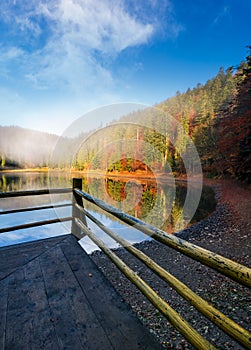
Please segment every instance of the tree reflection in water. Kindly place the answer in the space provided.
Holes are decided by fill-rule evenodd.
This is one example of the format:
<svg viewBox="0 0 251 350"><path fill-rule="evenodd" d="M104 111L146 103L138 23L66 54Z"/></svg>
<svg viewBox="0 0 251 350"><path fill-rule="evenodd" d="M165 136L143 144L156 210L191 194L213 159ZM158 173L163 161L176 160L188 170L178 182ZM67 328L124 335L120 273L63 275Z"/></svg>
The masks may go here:
<svg viewBox="0 0 251 350"><path fill-rule="evenodd" d="M175 181L175 188L167 181L158 181L153 177L149 179L137 177L97 176L81 176L80 173L67 175L62 172L50 174L50 179L47 173L40 172L4 173L0 174L0 192L47 188L62 188L71 187L71 177L83 177L83 191L87 192L94 196L123 211L163 230L170 233L182 229L183 208L187 193L186 181ZM209 215L215 208L216 204L213 191L208 187L204 186L199 206L191 222L192 223L198 222ZM29 206L42 205L50 203L52 197L48 196L37 196L33 197L26 197L21 200L17 198L10 198L1 201L1 210ZM129 228L123 229L119 226L119 220L88 202L84 202L85 208L95 214L97 218L106 223L112 228L117 228L126 239L129 234ZM71 201L71 194L65 194L56 199L61 202ZM135 236L131 240L142 240L142 237ZM134 229L134 232L130 231L130 237L136 234ZM182 226L177 226L177 223Z"/></svg>

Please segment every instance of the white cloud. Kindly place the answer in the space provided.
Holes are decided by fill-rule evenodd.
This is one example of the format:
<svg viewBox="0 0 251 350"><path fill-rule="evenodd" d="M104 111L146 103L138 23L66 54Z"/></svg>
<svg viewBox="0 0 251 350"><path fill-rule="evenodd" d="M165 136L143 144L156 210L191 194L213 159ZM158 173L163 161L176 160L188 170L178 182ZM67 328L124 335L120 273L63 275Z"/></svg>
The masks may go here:
<svg viewBox="0 0 251 350"><path fill-rule="evenodd" d="M43 56L40 62L40 67L39 72L33 75L39 81L51 82L50 76L58 81L63 79L65 84L76 90L78 89L82 90L89 87L93 84L97 87L101 86L106 89L112 86L113 78L109 69L102 62L114 59L120 52L129 47L146 43L151 36L154 30L151 24L142 24L124 11L121 2L116 1L84 1L60 0L58 6L44 5L41 9L43 14L47 15L55 24L53 33L43 51Z"/></svg>
<svg viewBox="0 0 251 350"><path fill-rule="evenodd" d="M58 7L51 12L53 18L57 21L59 30L63 35L65 39L69 39L78 44L110 54L117 53L128 47L146 43L149 38L153 33L154 29L150 23L144 24L125 11L122 1L116 0L103 1L101 0L81 0L77 1L69 0L61 0Z"/></svg>
<svg viewBox="0 0 251 350"><path fill-rule="evenodd" d="M112 62L120 52L130 47L147 43L155 31L151 23L143 23L125 10L122 1L109 0L50 0L37 2L28 0L19 0L15 4L5 0L4 13L2 17L6 22L10 21L11 14L17 31L21 31L24 38L24 49L27 49L26 56L20 61L21 71L25 72L25 77L37 88L49 88L61 83L74 90L86 88L92 83L101 83L106 89L113 81L112 75L105 62ZM44 44L32 50L28 45L29 39L33 46L35 37L38 42L43 35L47 35ZM9 56L6 60L14 58L14 52L18 53L18 48L8 48ZM43 27L46 21L48 27Z"/></svg>
<svg viewBox="0 0 251 350"><path fill-rule="evenodd" d="M172 0L160 0L128 0L124 2L127 6L129 12L132 13L144 23L148 23L150 19L150 22L154 28L154 32L159 36L161 35L164 39L169 38L176 39L180 32L184 30L182 25L176 21L175 16L175 12Z"/></svg>
<svg viewBox="0 0 251 350"><path fill-rule="evenodd" d="M24 52L23 50L17 47L11 47L7 49L0 47L0 60L3 61L16 59L21 57L22 55L23 57Z"/></svg>
<svg viewBox="0 0 251 350"><path fill-rule="evenodd" d="M171 14L172 9L169 1L149 0L129 3L125 0L28 0L18 0L14 1L4 0L1 17L7 22L12 20L16 33L21 32L23 40L23 50L26 50L26 54L19 63L25 78L37 88L42 89L60 86L70 87L74 91L86 89L93 83L97 86L102 85L104 89L110 88L113 84L114 79L111 66L118 55L128 48L146 44L161 27L161 12ZM169 15L170 30L174 36L179 32L179 26L174 27ZM10 52L16 50L13 48L9 48Z"/></svg>
<svg viewBox="0 0 251 350"><path fill-rule="evenodd" d="M124 52L131 48L149 44L161 32L168 36L176 37L181 29L174 19L173 11L170 0L18 0L1 0L0 23L3 30L0 40L0 86L8 87L13 96L21 96L22 102L0 104L0 115L12 116L16 113L26 120L33 117L32 123L40 123L51 120L58 110L62 121L74 112L75 117L88 109L99 105L120 101L121 97L118 86L125 87L127 83L120 83L125 71L131 71L141 66L140 62L133 62L133 67L124 59L122 66L118 63Z"/></svg>
<svg viewBox="0 0 251 350"><path fill-rule="evenodd" d="M230 15L230 10L229 6L224 6L223 8L217 15L214 19L213 21L213 25L215 25L219 23L222 19Z"/></svg>

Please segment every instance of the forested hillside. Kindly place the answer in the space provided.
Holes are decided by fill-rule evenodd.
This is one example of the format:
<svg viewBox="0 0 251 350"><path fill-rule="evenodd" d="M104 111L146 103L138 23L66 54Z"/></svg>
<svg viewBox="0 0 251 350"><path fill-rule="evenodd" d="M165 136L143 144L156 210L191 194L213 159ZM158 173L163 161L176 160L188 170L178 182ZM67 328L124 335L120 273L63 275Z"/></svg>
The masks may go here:
<svg viewBox="0 0 251 350"><path fill-rule="evenodd" d="M196 146L200 156L204 172L210 175L230 175L237 178L250 181L251 153L251 146L250 142L251 134L251 54L246 58L246 62L242 62L235 70L231 67L225 72L221 69L216 77L210 80L203 86L199 85L193 90L188 89L186 93L182 94L178 94L173 98L166 101L158 106L170 112L186 127Z"/></svg>
<svg viewBox="0 0 251 350"><path fill-rule="evenodd" d="M191 138L199 154L203 171L206 176L230 176L247 182L251 182L251 57L250 53L245 61L241 62L238 67L230 67L226 71L221 67L218 74L203 85L199 84L193 89L189 89L184 93L177 92L176 95L151 108L132 113L121 118L119 125L112 123L105 128L96 131L83 144L82 140L86 138L88 134L80 135L74 139L60 139L60 143L57 147L58 153L49 166L62 168L69 167L78 170L105 170L109 172L148 172L153 167L156 172L171 172L178 175L185 174L188 169L184 165L183 159L191 157L191 146L185 141L186 133ZM49 162L51 153L58 138L54 135L28 130L17 127L0 127L0 168L47 166ZM126 140L130 140L125 151L122 145ZM80 143L84 145L75 153ZM137 141L137 146L132 140Z"/></svg>
<svg viewBox="0 0 251 350"><path fill-rule="evenodd" d="M175 96L157 105L157 110L152 109L135 112L120 119L125 125L112 126L102 133L98 133L84 145L85 149L80 150L76 158L74 166L79 169L84 170L89 168L98 169L107 169L111 172L130 172L139 170L143 168L143 163L147 164L146 171L150 164L160 172L171 171L179 175L186 172L182 159L189 156L189 145L184 142L185 131L193 141L199 154L204 174L208 176L229 176L250 182L251 144L251 54L246 60L237 67L230 67L225 71L221 67L217 76L207 81L205 85L198 84L195 88L189 89L184 93L177 92ZM127 144L127 151L129 159L125 160L125 154L121 140L131 139L137 139L138 143L137 149L132 145ZM138 170L132 162L132 158L137 157L137 152L141 154L142 163L138 162ZM173 116L179 125L175 125L168 116ZM149 127L133 127L134 122Z"/></svg>
<svg viewBox="0 0 251 350"><path fill-rule="evenodd" d="M196 146L200 156L204 172L210 175L229 175L242 180L246 180L250 182L251 178L251 55L250 53L245 62L243 62L234 70L231 66L226 72L221 68L218 74L215 78L211 79L203 86L199 85L193 90L188 89L186 93L182 94L177 93L175 97L168 100L159 105L159 107L175 116L187 129Z"/></svg>

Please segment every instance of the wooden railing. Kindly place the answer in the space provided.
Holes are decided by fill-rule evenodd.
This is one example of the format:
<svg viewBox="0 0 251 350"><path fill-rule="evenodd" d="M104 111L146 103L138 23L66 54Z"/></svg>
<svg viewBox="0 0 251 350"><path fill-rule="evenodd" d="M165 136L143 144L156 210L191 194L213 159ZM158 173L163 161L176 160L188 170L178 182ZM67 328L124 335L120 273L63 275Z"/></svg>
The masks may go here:
<svg viewBox="0 0 251 350"><path fill-rule="evenodd" d="M83 200L93 203L103 210L111 214L123 222L143 232L152 238L190 257L232 279L247 288L251 288L251 269L224 257L202 248L163 231L129 215L82 191L82 179L73 179L73 189L57 189L0 193L0 199L4 198L50 194L59 194L72 192L72 203L68 204L49 205L1 211L0 215L62 207L72 205L72 216L18 225L0 229L0 233L27 228L50 224L62 221L72 221L71 233L79 239L86 235L98 246L125 275L150 301L169 321L196 349L216 349L213 345L201 335L163 299L134 271L130 268L109 248L101 241L87 225L87 217L96 225L133 255L141 261L175 290L194 307L218 327L240 344L247 349L251 349L251 334L245 329L211 305L182 282L159 265L153 260L134 246L107 227L84 208Z"/></svg>
<svg viewBox="0 0 251 350"><path fill-rule="evenodd" d="M148 235L152 238L213 269L246 287L251 289L251 269L215 253L190 243L176 236L167 233L119 210L96 198L81 190L82 181L73 189L78 213L74 218L76 224L81 232L77 231L77 237L80 238L86 235L103 251L120 270L150 301L169 321L196 349L216 349L213 345L203 337L144 281L137 273L130 268L109 248L108 248L78 216L87 217L94 223L104 232L112 238L129 252L141 261L175 290L188 302L218 327L240 344L247 349L251 349L251 333L239 325L198 295L182 282L159 265L149 257L124 239L108 228L87 211L80 200L81 198L96 205L103 210L111 214L123 222Z"/></svg>
<svg viewBox="0 0 251 350"><path fill-rule="evenodd" d="M0 192L0 199L18 197L36 196L54 194L58 194L71 193L73 189L69 188L70 189L53 189L31 190L27 191L5 192ZM27 223L0 228L0 233L3 233L25 229L41 226L58 223L59 222L72 221L72 216L68 217L56 218L53 219ZM48 205L25 208L14 209L10 210L0 211L0 217L3 215L10 215L23 212L28 212L44 210L49 209L60 208L70 206L72 206L72 203L66 203L64 204Z"/></svg>

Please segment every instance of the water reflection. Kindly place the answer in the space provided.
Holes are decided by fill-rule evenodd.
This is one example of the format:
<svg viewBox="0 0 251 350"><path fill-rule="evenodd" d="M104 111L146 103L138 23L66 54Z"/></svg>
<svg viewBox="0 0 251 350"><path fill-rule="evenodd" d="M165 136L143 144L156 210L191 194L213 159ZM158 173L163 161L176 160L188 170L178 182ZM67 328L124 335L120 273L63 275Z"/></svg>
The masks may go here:
<svg viewBox="0 0 251 350"><path fill-rule="evenodd" d="M51 187L51 188L62 187L62 188L71 186L71 177L66 175L62 172L55 172L52 178L47 172L18 172L16 173L0 173L0 192L6 192L11 191L9 192L24 190L30 190L41 189Z"/></svg>
<svg viewBox="0 0 251 350"><path fill-rule="evenodd" d="M109 197L116 201L121 202L127 200L131 203L135 203L132 209L128 211L128 215L129 214L142 219L148 215L148 214L153 208L156 202L157 197L158 193L158 187L156 181L152 180L137 180L137 182L131 180L127 178L123 179L118 179L109 177L105 179L105 183L106 191Z"/></svg>
<svg viewBox="0 0 251 350"><path fill-rule="evenodd" d="M60 188L71 187L71 179L65 177L63 173L56 173L52 184L47 172L19 172L17 173L0 173L0 192L11 192L23 190L27 190L44 189L49 187ZM16 244L65 234L70 232L72 223L68 222L63 224L59 223L5 233L0 234L0 246L4 246L12 244ZM53 219L56 217L63 217L70 216L72 210L68 207L66 208L57 209L56 213L54 209L49 209L38 211L10 214L0 216L0 228L6 227L39 221ZM31 207L42 206L51 204L52 200L51 195L41 195L39 196L20 197L10 198L5 198L0 200L0 212L5 210L16 209ZM63 194L57 196L56 201L58 204L69 203L71 200L70 196Z"/></svg>
<svg viewBox="0 0 251 350"><path fill-rule="evenodd" d="M136 178L131 178L83 176L83 191L108 203L129 214L160 228L165 231L171 233L178 230L183 227L186 219L186 213L183 212L184 203L186 198L187 192L186 181L181 182L177 180L175 184L167 181L158 181L154 178L150 179ZM72 182L71 177L80 177L79 174L66 174L62 172L56 172L52 174L42 173L36 172L24 173L4 173L0 174L0 192L48 188L64 188L72 186ZM1 234L0 239L0 245L5 245L9 239L9 244L41 238L49 237L54 235L68 233L70 232L70 224L64 223L60 225L49 225L45 227L32 229L5 234ZM109 227L133 243L149 238L144 235L133 228L121 225L119 221L111 215L105 213L89 202L85 204L86 209L91 211L95 216ZM0 203L0 211L8 209L27 207L49 204L51 201L55 202L66 203L71 201L71 193L57 196L46 195L30 197L2 199ZM200 221L215 209L215 201L213 191L209 188L203 188L202 195L199 206L191 222ZM27 222L40 220L37 212L9 216L1 215L0 228L10 224L17 224L23 220ZM46 210L40 213L44 219L48 219L57 216L61 217L70 215L70 208L66 208L65 211L59 210L55 211L51 210ZM99 230L88 220L88 225L103 239L103 233ZM86 237L83 241L88 248L92 245ZM117 244L110 242L111 247Z"/></svg>

